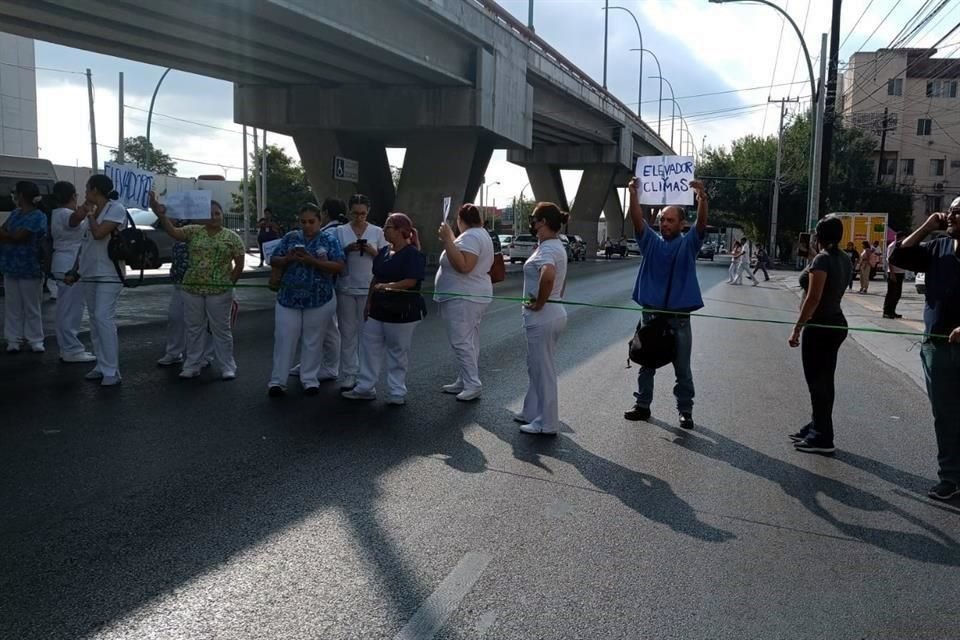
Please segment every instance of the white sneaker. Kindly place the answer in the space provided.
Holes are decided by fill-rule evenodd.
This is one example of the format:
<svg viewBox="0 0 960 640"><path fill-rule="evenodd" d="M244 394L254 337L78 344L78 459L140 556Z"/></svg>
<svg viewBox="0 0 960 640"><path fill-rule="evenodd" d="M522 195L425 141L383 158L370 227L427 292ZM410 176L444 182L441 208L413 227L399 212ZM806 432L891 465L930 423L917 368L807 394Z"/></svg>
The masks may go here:
<svg viewBox="0 0 960 640"><path fill-rule="evenodd" d="M190 379L195 378L200 376L200 371L192 370L194 371L188 370L182 370L179 375L179 378L184 379Z"/></svg>
<svg viewBox="0 0 960 640"><path fill-rule="evenodd" d="M6 348L6 353L11 354L19 353L20 352L20 348L19 344L8 344Z"/></svg>
<svg viewBox="0 0 960 640"><path fill-rule="evenodd" d="M463 402L468 402L476 400L480 398L482 393L482 388L478 388L473 390L467 390L465 389L456 395L456 400Z"/></svg>
<svg viewBox="0 0 960 640"><path fill-rule="evenodd" d="M121 379L119 375L114 376L104 376L101 381L100 385L106 387L112 386L116 386L121 384Z"/></svg>
<svg viewBox="0 0 960 640"><path fill-rule="evenodd" d="M547 430L543 428L542 424L537 421L532 422L534 423L524 424L519 427L520 431L530 434L539 435L545 435L554 436L558 435L558 431L554 430Z"/></svg>
<svg viewBox="0 0 960 640"><path fill-rule="evenodd" d="M84 352L69 354L64 354L60 356L60 360L65 363L80 363L95 362L98 358L92 353L84 351Z"/></svg>
<svg viewBox="0 0 960 640"><path fill-rule="evenodd" d="M405 396L389 396L386 401L386 405L401 406L406 404Z"/></svg>
<svg viewBox="0 0 960 640"><path fill-rule="evenodd" d="M94 381L98 381L104 379L104 375L101 371L97 369L93 369L84 376L84 380Z"/></svg>
<svg viewBox="0 0 960 640"><path fill-rule="evenodd" d="M449 394L460 394L464 389L462 382L459 380L453 383L441 386L441 392Z"/></svg>
<svg viewBox="0 0 960 640"><path fill-rule="evenodd" d="M342 378L340 385L341 391L345 391L353 389L356 385L356 380L355 376L346 376Z"/></svg>
<svg viewBox="0 0 960 640"><path fill-rule="evenodd" d="M376 392L359 392L354 389L350 389L342 391L341 396L346 399L360 401L371 401L376 399Z"/></svg>
<svg viewBox="0 0 960 640"><path fill-rule="evenodd" d="M30 345L30 349L32 353L45 353L45 346L41 343L37 343L39 344L34 344Z"/></svg>
<svg viewBox="0 0 960 640"><path fill-rule="evenodd" d="M289 374L290 376L299 377L300 375L301 366L299 363L290 369Z"/></svg>
<svg viewBox="0 0 960 640"><path fill-rule="evenodd" d="M222 373L221 378L224 381L231 381L236 379L237 375L236 371L227 371Z"/></svg>
<svg viewBox="0 0 960 640"><path fill-rule="evenodd" d="M183 362L183 356L178 356L165 355L155 362L158 366L163 367L171 366L175 364L179 364Z"/></svg>

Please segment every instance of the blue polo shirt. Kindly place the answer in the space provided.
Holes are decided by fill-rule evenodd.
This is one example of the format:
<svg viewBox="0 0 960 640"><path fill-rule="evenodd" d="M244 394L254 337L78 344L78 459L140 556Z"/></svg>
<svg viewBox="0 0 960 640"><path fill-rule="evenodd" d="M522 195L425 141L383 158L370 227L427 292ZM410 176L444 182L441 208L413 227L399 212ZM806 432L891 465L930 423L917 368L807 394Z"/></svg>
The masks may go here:
<svg viewBox="0 0 960 640"><path fill-rule="evenodd" d="M672 311L694 311L704 307L696 271L696 258L703 241L695 227L691 227L688 232L667 241L647 225L643 232L635 235L642 257L632 299L641 306L653 309L664 309ZM669 300L665 302L667 283L674 257L676 261L673 274L673 282Z"/></svg>
<svg viewBox="0 0 960 640"><path fill-rule="evenodd" d="M890 257L890 263L898 267L926 274L924 318L926 332L932 334L949 335L954 328L960 327L960 259L955 250L955 240L951 237L941 237L914 247L903 247L898 243Z"/></svg>

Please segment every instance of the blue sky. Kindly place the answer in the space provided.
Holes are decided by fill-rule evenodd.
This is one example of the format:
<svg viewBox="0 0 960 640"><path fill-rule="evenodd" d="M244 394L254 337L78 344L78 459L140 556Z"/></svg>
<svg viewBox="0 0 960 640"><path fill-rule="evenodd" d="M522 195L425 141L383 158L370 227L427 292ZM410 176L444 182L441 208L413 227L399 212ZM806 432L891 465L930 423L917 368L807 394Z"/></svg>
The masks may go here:
<svg viewBox="0 0 960 640"><path fill-rule="evenodd" d="M777 107L764 107L768 98L809 95L804 62L797 64L798 40L787 25L780 40L782 20L771 8L753 4L712 5L703 0L610 0L610 4L630 8L640 21L644 47L656 53L664 75L672 84L696 145L721 146L746 133L769 134L776 132ZM92 69L95 87L98 143L116 147L118 126L117 72L125 72L125 135L144 135L146 124L146 108L162 68L37 41L37 66L62 71L37 71L40 154L60 164L90 165L84 68ZM181 176L216 173L239 180L243 141L232 115L232 86L228 83L173 70L167 77L157 100L152 136L155 144L177 159ZM534 20L537 33L598 82L602 77L603 0L536 0ZM873 50L887 45L918 7L918 0L896 4L896 0L847 0L844 4L842 62L857 49ZM636 26L626 13L616 9L609 15L608 88L632 108L637 103L638 54L628 49L640 46ZM805 30L812 57L818 54L820 33L828 31L830 4L827 0L778 0ZM503 151L496 152L487 173L490 197L502 206L527 183L523 170L507 163ZM960 1L942 12L910 42L911 46L929 45L960 20ZM656 128L658 80L644 79L643 119ZM527 0L502 0L501 5L525 23L527 18ZM664 86L663 133L669 139L669 90ZM292 139L268 134L268 141L277 142L296 157ZM568 198L575 194L578 172L565 172ZM655 75L656 65L651 57L644 56L644 76ZM390 152L391 163L402 164L402 149ZM690 96L723 91L732 93L699 97ZM100 161L108 157L108 149L100 147ZM944 52L956 57L957 46ZM960 41L958 33L949 43Z"/></svg>

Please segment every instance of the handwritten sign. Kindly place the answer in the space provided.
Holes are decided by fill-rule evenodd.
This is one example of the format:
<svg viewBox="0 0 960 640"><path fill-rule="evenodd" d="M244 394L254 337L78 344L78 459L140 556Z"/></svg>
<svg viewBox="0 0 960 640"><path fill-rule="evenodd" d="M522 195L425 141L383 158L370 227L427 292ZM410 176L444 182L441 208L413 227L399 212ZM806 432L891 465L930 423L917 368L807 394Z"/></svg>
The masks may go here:
<svg viewBox="0 0 960 640"><path fill-rule="evenodd" d="M153 189L154 175L151 171L144 170L132 165L124 165L108 162L104 164L104 172L112 181L115 189L120 195L119 202L127 207L147 209L149 205L149 192Z"/></svg>
<svg viewBox="0 0 960 640"><path fill-rule="evenodd" d="M447 221L452 201L452 196L445 196L443 199L443 205L442 210L443 212L442 223Z"/></svg>
<svg viewBox="0 0 960 640"><path fill-rule="evenodd" d="M187 190L166 195L165 204L169 218L183 220L205 220L211 218L211 192L207 190Z"/></svg>
<svg viewBox="0 0 960 640"><path fill-rule="evenodd" d="M649 156L637 158L636 175L638 182L638 194L642 205L662 206L669 205L691 206L694 202L694 193L689 184L694 178L694 162L691 156Z"/></svg>

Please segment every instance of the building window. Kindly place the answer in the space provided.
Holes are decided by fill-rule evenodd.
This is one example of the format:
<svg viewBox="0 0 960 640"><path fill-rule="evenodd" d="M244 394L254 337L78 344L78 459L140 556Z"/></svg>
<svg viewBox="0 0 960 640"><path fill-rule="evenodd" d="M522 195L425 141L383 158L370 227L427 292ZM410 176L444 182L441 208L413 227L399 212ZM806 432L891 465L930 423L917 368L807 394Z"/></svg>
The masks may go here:
<svg viewBox="0 0 960 640"><path fill-rule="evenodd" d="M880 175L896 175L896 159L890 158L880 158Z"/></svg>
<svg viewBox="0 0 960 640"><path fill-rule="evenodd" d="M927 136L931 135L932 127L932 119L918 119L917 126L917 136Z"/></svg>
<svg viewBox="0 0 960 640"><path fill-rule="evenodd" d="M926 97L949 97L953 98L957 97L957 82L946 80L931 80L926 82ZM889 81L888 83L888 93L889 91Z"/></svg>
<svg viewBox="0 0 960 640"><path fill-rule="evenodd" d="M944 97L957 98L957 93L958 85L957 81L943 81L943 93Z"/></svg>
<svg viewBox="0 0 960 640"><path fill-rule="evenodd" d="M895 96L902 96L903 86L903 80L899 78L888 80L887 89L888 95Z"/></svg>
<svg viewBox="0 0 960 640"><path fill-rule="evenodd" d="M945 159L930 159L930 176L940 177L944 176L945 163Z"/></svg>
<svg viewBox="0 0 960 640"><path fill-rule="evenodd" d="M914 176L914 159L905 159L901 161L901 174L904 176Z"/></svg>
<svg viewBox="0 0 960 640"><path fill-rule="evenodd" d="M925 197L925 214L928 215L942 210L942 196L928 196Z"/></svg>

